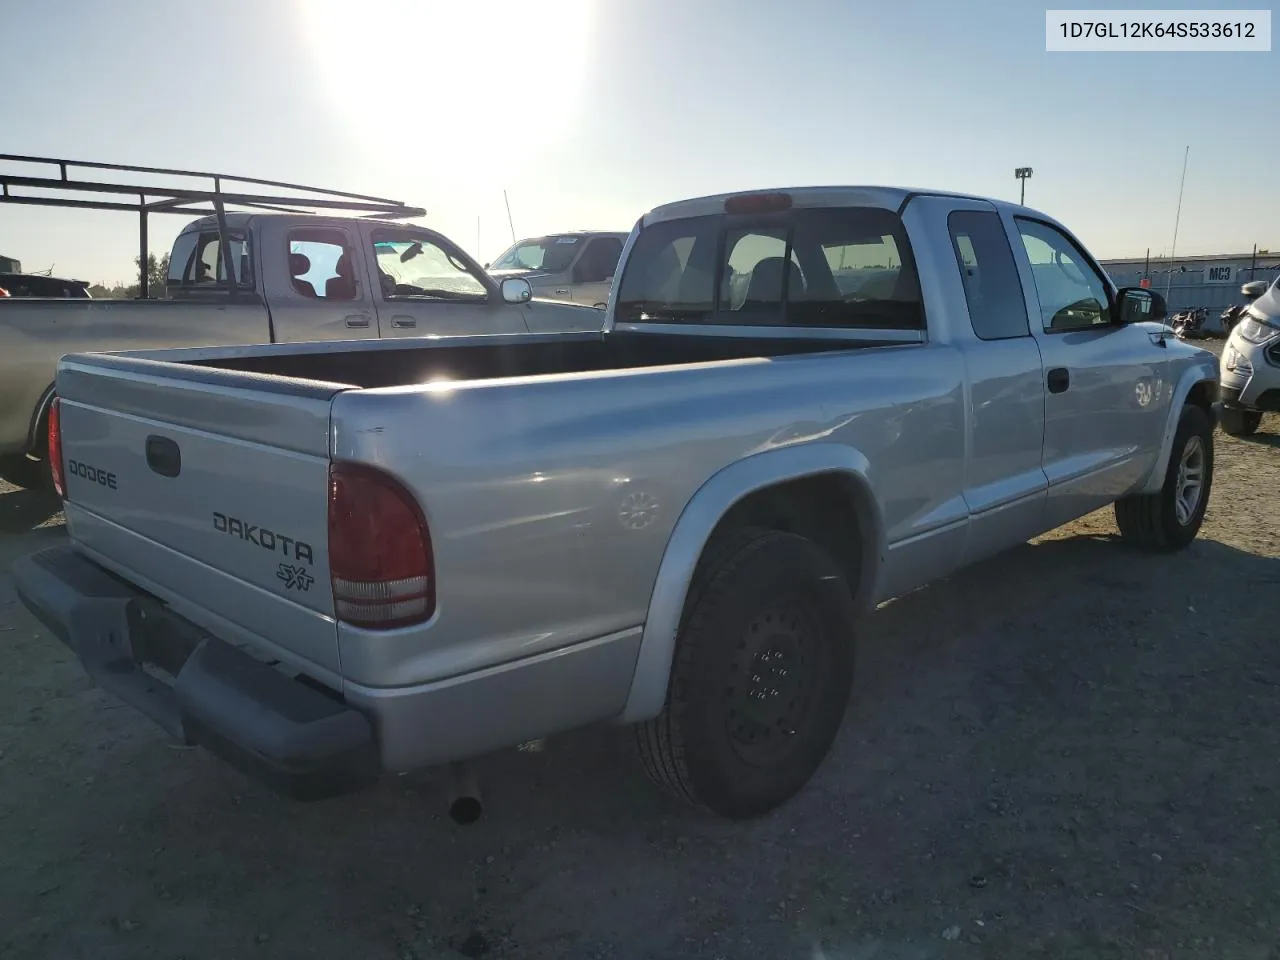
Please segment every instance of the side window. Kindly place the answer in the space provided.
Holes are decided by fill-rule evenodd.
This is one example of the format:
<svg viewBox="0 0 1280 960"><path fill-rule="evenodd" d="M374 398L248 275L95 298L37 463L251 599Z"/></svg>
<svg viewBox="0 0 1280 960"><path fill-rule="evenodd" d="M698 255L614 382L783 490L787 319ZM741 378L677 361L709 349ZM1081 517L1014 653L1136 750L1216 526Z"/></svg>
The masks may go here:
<svg viewBox="0 0 1280 960"><path fill-rule="evenodd" d="M1062 332L1104 326L1110 323L1109 300L1106 284L1075 245L1057 229L1041 222L1018 218L1017 223L1030 264L1042 316L1043 328L1048 332Z"/></svg>
<svg viewBox="0 0 1280 960"><path fill-rule="evenodd" d="M1029 326L1023 291L1005 229L998 214L984 211L955 211L948 217L948 225L963 283L973 330L984 341L1030 336Z"/></svg>
<svg viewBox="0 0 1280 960"><path fill-rule="evenodd" d="M169 280L171 284L200 288L226 287L225 267L219 235L215 230L188 235L192 240L180 236L171 254ZM253 286L253 276L249 242L244 236L231 233L230 238L233 266L236 273L235 281L238 286Z"/></svg>
<svg viewBox="0 0 1280 960"><path fill-rule="evenodd" d="M575 282L602 282L613 276L621 253L622 243L615 238L598 238L591 241L579 262L576 271Z"/></svg>
<svg viewBox="0 0 1280 960"><path fill-rule="evenodd" d="M797 262L802 283L788 288L787 324L791 326L924 330L925 318L918 276L902 222L896 214L882 208L816 208L797 212L792 237L792 259Z"/></svg>
<svg viewBox="0 0 1280 960"><path fill-rule="evenodd" d="M485 286L462 261L427 237L390 230L375 230L372 239L372 248L376 261L382 295L385 299L414 298L476 302L486 300L488 295Z"/></svg>
<svg viewBox="0 0 1280 960"><path fill-rule="evenodd" d="M355 300L358 294L349 239L343 231L336 229L314 228L296 228L288 233L288 265L292 288L303 298L348 301Z"/></svg>

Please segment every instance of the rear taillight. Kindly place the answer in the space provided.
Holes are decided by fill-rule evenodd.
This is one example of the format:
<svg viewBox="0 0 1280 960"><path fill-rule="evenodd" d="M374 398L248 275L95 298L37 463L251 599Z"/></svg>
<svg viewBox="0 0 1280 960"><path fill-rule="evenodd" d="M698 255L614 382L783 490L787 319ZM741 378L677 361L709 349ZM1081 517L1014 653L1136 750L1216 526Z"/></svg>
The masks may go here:
<svg viewBox="0 0 1280 960"><path fill-rule="evenodd" d="M423 512L412 495L399 482L379 470L356 464L336 463L330 467L328 512L329 562L336 617L343 622L361 627L388 628L421 622L429 618L435 610L435 574L430 535Z"/></svg>
<svg viewBox="0 0 1280 960"><path fill-rule="evenodd" d="M48 425L47 452L50 472L55 491L60 498L66 499L60 424L60 398L54 397L51 403L48 415Z"/></svg>

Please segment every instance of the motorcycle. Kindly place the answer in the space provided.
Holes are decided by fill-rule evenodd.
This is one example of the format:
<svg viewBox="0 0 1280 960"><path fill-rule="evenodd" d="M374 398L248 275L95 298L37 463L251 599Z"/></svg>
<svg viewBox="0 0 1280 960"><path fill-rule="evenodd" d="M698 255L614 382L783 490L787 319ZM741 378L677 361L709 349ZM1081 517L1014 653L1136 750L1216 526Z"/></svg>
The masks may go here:
<svg viewBox="0 0 1280 960"><path fill-rule="evenodd" d="M1170 324L1176 337L1186 340L1193 339L1197 340L1206 339L1208 334L1204 328L1208 313L1207 308L1199 307L1178 312L1171 319Z"/></svg>

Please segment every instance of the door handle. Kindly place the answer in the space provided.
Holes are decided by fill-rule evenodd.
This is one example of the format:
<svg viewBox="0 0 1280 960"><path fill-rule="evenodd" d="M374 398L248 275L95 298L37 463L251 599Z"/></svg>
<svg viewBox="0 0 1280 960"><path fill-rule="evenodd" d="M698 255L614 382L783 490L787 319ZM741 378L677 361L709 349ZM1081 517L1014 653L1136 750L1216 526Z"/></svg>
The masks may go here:
<svg viewBox="0 0 1280 960"><path fill-rule="evenodd" d="M368 316L364 315L350 315L345 318L345 325L352 328L367 327L371 324Z"/></svg>
<svg viewBox="0 0 1280 960"><path fill-rule="evenodd" d="M555 288L552 292L556 295L569 295L570 291L569 288Z"/></svg>
<svg viewBox="0 0 1280 960"><path fill-rule="evenodd" d="M411 328L416 327L417 323L416 318L404 315L398 315L392 317L390 322L392 327L401 328Z"/></svg>
<svg viewBox="0 0 1280 960"><path fill-rule="evenodd" d="M1064 392L1068 389L1070 381L1069 372L1068 368L1055 368L1048 371L1047 378L1047 384L1049 392L1054 393L1060 393Z"/></svg>

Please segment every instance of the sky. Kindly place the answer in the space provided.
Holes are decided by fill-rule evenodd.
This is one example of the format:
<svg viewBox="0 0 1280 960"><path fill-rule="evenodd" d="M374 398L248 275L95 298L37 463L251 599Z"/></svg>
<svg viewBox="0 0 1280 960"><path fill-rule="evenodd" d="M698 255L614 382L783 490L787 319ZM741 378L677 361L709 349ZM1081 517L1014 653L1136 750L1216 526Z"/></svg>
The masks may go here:
<svg viewBox="0 0 1280 960"><path fill-rule="evenodd" d="M490 0L475 4L426 0L234 0L197 4L150 0L6 0L0 87L6 99L0 149L8 153L214 171L370 193L425 207L424 224L446 234L484 263L512 242L503 193L518 237L575 229L628 230L646 209L673 200L740 189L817 184L876 184L943 189L1017 199L1016 166L1031 166L1026 203L1064 221L1098 257L1158 255L1171 247L1185 147L1190 149L1176 250L1179 255L1280 249L1277 190L1279 53L1046 53L1044 5L1008 0L966 5L920 0L751 0ZM24 267L95 282L132 281L138 229L132 214L0 205L0 253L19 258ZM185 218L151 217L151 249L164 253ZM1164 9L1211 7L1161 0Z"/></svg>

